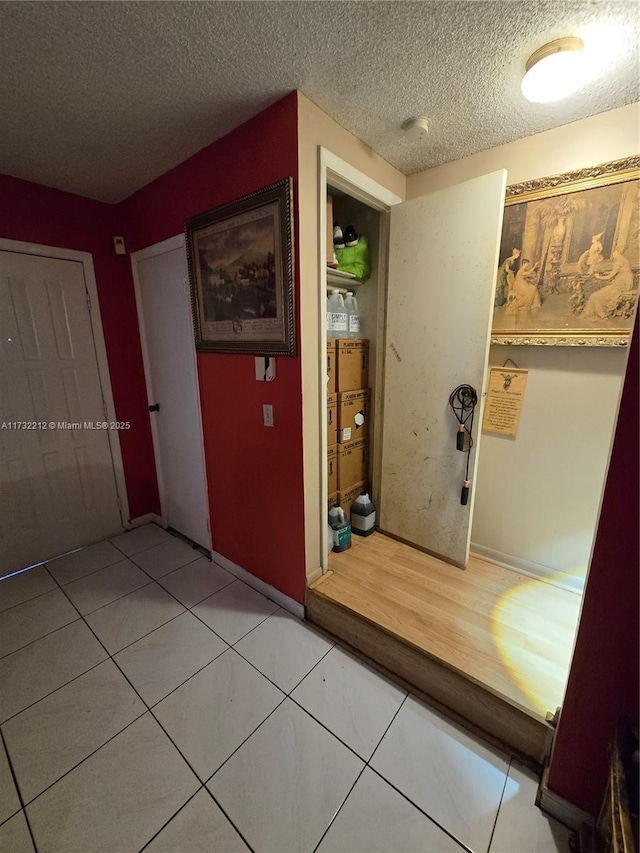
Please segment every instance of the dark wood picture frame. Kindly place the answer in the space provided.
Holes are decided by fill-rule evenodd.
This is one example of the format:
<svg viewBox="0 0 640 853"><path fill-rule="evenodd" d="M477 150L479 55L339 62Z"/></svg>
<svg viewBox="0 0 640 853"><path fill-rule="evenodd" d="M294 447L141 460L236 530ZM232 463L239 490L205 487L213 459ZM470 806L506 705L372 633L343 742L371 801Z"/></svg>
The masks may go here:
<svg viewBox="0 0 640 853"><path fill-rule="evenodd" d="M287 178L236 200L191 218L185 222L185 237L191 293L196 351L238 353L260 355L296 355L293 232L293 180Z"/></svg>

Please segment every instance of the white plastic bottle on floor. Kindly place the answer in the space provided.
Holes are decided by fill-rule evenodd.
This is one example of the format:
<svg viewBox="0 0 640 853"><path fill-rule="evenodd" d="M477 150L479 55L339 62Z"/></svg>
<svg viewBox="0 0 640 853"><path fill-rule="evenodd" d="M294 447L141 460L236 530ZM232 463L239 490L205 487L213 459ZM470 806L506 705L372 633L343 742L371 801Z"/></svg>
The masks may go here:
<svg viewBox="0 0 640 853"><path fill-rule="evenodd" d="M344 302L348 317L348 338L360 338L360 316L356 297L354 296L353 292L347 292Z"/></svg>
<svg viewBox="0 0 640 853"><path fill-rule="evenodd" d="M328 304L331 312L331 332L329 336L332 338L346 338L348 334L348 316L345 310L344 299L338 290L332 289Z"/></svg>

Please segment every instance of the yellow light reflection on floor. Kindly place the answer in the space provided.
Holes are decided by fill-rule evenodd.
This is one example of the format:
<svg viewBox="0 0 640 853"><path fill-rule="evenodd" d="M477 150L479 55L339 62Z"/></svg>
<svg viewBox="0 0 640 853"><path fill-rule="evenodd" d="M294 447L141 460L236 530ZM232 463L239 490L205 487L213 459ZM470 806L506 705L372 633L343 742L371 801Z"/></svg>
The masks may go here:
<svg viewBox="0 0 640 853"><path fill-rule="evenodd" d="M573 646L581 599L579 594L553 586L549 582L531 579L514 586L498 600L492 612L492 638L502 662L521 691L542 716L549 711L555 712L557 706L562 704ZM535 664L541 659L548 663L544 670Z"/></svg>

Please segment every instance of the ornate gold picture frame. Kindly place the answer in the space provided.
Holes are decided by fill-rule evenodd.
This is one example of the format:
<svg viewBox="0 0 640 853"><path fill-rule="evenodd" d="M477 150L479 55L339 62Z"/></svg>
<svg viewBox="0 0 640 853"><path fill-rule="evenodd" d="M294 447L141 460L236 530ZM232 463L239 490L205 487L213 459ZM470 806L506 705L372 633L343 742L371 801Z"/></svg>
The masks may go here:
<svg viewBox="0 0 640 853"><path fill-rule="evenodd" d="M237 200L189 219L185 224L185 231L196 349L205 352L248 353L259 355L295 355L294 267L293 262L293 181L288 178Z"/></svg>
<svg viewBox="0 0 640 853"><path fill-rule="evenodd" d="M633 157L563 174L513 185L507 188L496 288L491 342L495 344L584 346L628 346L637 304L640 281L640 157Z"/></svg>

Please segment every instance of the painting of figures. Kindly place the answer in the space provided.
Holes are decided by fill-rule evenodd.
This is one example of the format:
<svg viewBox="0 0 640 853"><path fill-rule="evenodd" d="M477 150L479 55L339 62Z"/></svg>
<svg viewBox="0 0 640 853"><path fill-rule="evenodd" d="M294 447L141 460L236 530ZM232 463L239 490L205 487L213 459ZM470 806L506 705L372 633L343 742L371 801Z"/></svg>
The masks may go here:
<svg viewBox="0 0 640 853"><path fill-rule="evenodd" d="M625 343L630 333L637 304L640 279L640 226L639 205L640 183L638 170L622 169L623 160L618 169L597 167L607 173L591 185L583 179L574 187L571 181L545 180L555 186L536 189L535 182L508 188L496 282L492 336L493 343L616 345Z"/></svg>

